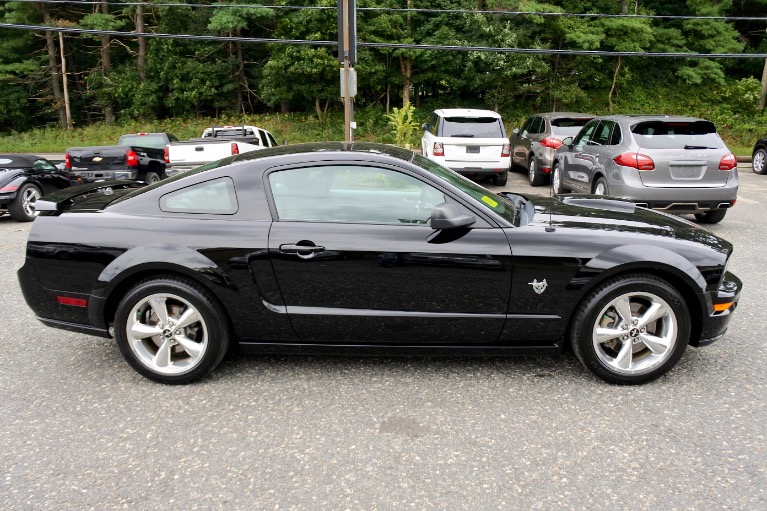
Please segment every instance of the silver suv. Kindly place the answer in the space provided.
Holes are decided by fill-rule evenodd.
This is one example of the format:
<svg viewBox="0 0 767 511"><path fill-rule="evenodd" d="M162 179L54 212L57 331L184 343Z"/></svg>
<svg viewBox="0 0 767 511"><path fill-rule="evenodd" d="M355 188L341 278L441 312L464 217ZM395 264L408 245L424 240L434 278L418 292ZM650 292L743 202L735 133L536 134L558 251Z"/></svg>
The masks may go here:
<svg viewBox="0 0 767 511"><path fill-rule="evenodd" d="M735 156L729 151L717 133L714 124L707 120L687 117L615 115L595 118L586 124L574 139L568 137L555 154L552 172L552 188L556 194L569 191L626 198L642 206L679 214L694 214L698 221L705 223L719 223L736 201L738 187L737 164Z"/></svg>

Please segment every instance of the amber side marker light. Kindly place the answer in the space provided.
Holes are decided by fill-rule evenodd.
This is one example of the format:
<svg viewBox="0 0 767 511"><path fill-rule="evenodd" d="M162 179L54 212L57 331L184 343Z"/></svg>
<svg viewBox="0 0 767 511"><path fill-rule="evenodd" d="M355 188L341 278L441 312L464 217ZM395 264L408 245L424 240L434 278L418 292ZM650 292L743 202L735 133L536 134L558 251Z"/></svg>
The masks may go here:
<svg viewBox="0 0 767 511"><path fill-rule="evenodd" d="M725 311L729 309L733 306L735 302L726 302L728 303L714 304L714 311L717 312L721 312Z"/></svg>
<svg viewBox="0 0 767 511"><path fill-rule="evenodd" d="M61 296L56 296L56 299L59 304L64 305L79 307L87 307L87 300L85 299L69 297Z"/></svg>

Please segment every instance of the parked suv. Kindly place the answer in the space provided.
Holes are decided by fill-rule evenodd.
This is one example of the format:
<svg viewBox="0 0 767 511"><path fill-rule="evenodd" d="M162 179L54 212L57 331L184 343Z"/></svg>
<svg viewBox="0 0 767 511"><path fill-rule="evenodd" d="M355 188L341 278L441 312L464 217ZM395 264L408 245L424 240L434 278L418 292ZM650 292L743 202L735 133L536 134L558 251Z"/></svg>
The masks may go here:
<svg viewBox="0 0 767 511"><path fill-rule="evenodd" d="M471 177L491 176L494 185L506 185L510 163L510 146L501 117L495 111L471 109L441 109L434 112L430 122L422 125L424 132L421 143L423 156L463 175Z"/></svg>
<svg viewBox="0 0 767 511"><path fill-rule="evenodd" d="M510 138L512 153L512 168L516 165L526 169L531 186L538 186L544 183L550 175L554 153L561 145L564 138L577 135L580 129L595 116L591 114L568 112L551 112L538 114L529 117L521 127L513 130Z"/></svg>
<svg viewBox="0 0 767 511"><path fill-rule="evenodd" d="M727 148L717 133L714 124L707 120L689 117L616 115L596 118L587 123L574 139L567 138L555 154L551 185L556 194L571 190L576 192L616 196L634 201L639 205L668 212L694 214L700 222L715 223L721 221L730 207L734 206L738 188L737 165L736 158Z"/></svg>
<svg viewBox="0 0 767 511"><path fill-rule="evenodd" d="M757 141L752 152L752 169L754 173L761 174L767 173L767 136Z"/></svg>

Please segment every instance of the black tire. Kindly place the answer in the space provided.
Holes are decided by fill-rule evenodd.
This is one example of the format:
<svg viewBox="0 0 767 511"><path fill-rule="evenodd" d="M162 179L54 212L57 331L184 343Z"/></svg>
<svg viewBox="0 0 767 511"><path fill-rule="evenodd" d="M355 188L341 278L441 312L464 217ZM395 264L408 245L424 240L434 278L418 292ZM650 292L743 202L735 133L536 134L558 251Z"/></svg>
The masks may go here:
<svg viewBox="0 0 767 511"><path fill-rule="evenodd" d="M509 171L505 169L502 173L498 174L493 177L493 184L499 186L504 186L507 184Z"/></svg>
<svg viewBox="0 0 767 511"><path fill-rule="evenodd" d="M724 218L727 212L727 209L717 209L719 210L714 210L703 213L699 213L695 214L695 218L699 223L712 224L721 222Z"/></svg>
<svg viewBox="0 0 767 511"><path fill-rule="evenodd" d="M604 177L599 177L595 182L592 190L593 194L598 195L602 195L609 196L609 188L607 183ZM603 193L597 191L601 190L599 189L603 190Z"/></svg>
<svg viewBox="0 0 767 511"><path fill-rule="evenodd" d="M649 382L668 372L681 358L689 341L691 325L690 313L681 295L667 282L653 276L638 274L629 274L607 280L587 295L575 311L570 331L570 342L574 353L581 363L594 375L610 383L625 385L634 385ZM643 316L651 308L665 314L643 324ZM632 319L624 320L621 310ZM625 298L628 302L628 310L622 305ZM601 337L596 336L598 327Z"/></svg>
<svg viewBox="0 0 767 511"><path fill-rule="evenodd" d="M762 175L767 173L767 151L763 148L759 148L753 153L752 160L752 169L754 173Z"/></svg>
<svg viewBox="0 0 767 511"><path fill-rule="evenodd" d="M230 329L226 316L220 306L208 291L198 284L181 277L171 276L162 276L141 281L128 291L121 301L117 309L114 326L115 337L123 357L137 372L154 381L167 384L186 384L206 376L221 362L230 345ZM180 326L175 323L184 318L186 313L191 318L189 323ZM165 310L166 322L157 311L161 303Z"/></svg>
<svg viewBox="0 0 767 511"><path fill-rule="evenodd" d="M530 182L530 185L534 187L542 185L544 183L545 177L539 173L538 174L537 167L535 157L533 154L528 161L528 178Z"/></svg>
<svg viewBox="0 0 767 511"><path fill-rule="evenodd" d="M551 182L552 194L558 194L565 193L565 189L562 180L563 176L561 162L555 162L552 171Z"/></svg>
<svg viewBox="0 0 767 511"><path fill-rule="evenodd" d="M161 179L159 174L155 172L147 172L143 180L144 181L149 184L154 184L160 181Z"/></svg>
<svg viewBox="0 0 767 511"><path fill-rule="evenodd" d="M9 213L13 219L19 222L27 222L32 221L36 218L37 214L34 208L34 204L42 195L39 188L29 183L25 183L18 189L17 194L14 200L8 204L8 209Z"/></svg>

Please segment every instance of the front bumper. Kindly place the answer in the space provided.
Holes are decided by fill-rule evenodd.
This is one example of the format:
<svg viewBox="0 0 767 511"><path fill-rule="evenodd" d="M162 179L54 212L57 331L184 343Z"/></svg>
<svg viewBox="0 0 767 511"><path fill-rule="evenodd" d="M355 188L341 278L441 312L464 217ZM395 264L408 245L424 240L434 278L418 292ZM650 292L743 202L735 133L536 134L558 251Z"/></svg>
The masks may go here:
<svg viewBox="0 0 767 511"><path fill-rule="evenodd" d="M691 340L690 344L697 347L708 345L722 338L727 330L729 323L738 304L742 287L742 282L738 277L727 271L717 292L711 296L710 304L708 307L707 315L702 319L701 331L698 339Z"/></svg>

